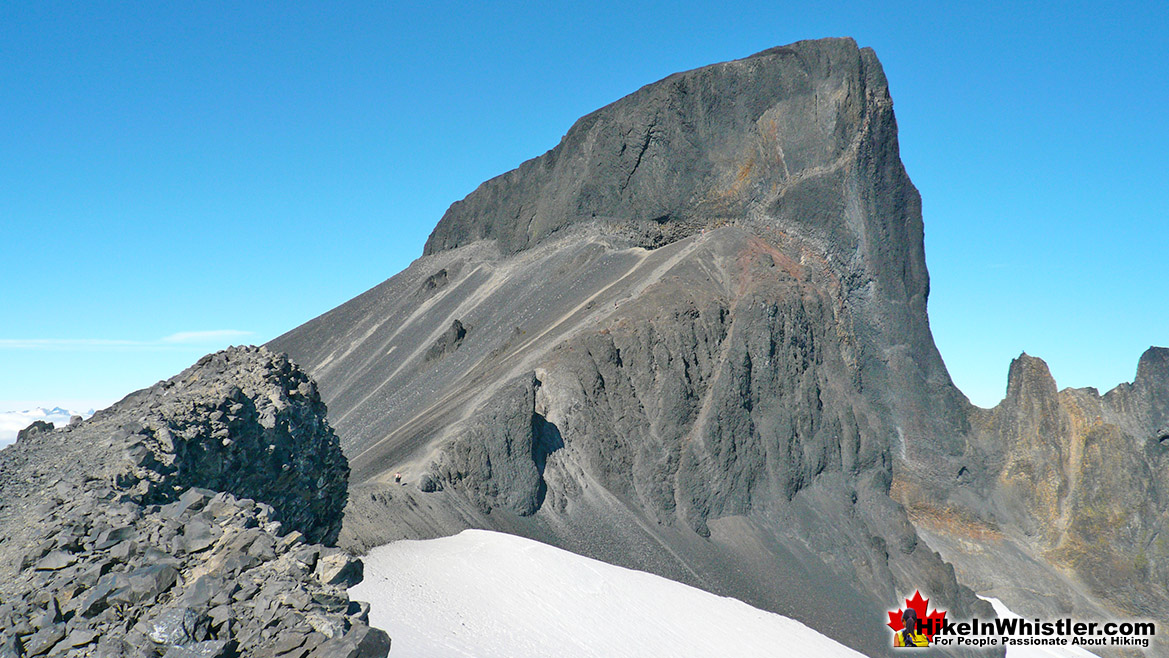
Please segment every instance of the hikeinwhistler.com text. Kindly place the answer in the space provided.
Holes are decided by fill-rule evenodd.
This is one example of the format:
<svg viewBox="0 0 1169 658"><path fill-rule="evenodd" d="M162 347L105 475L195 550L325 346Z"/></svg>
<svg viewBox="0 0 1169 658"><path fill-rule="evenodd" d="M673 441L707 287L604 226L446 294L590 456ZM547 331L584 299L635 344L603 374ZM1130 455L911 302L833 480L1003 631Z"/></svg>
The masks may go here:
<svg viewBox="0 0 1169 658"><path fill-rule="evenodd" d="M1156 623L1151 621L1078 621L1068 618L1053 620L1027 620L1020 618L1000 618L992 620L980 620L976 618L969 621L932 620L919 623L923 628L934 633L933 642L936 646L989 647L1034 646L1134 647L1147 649L1156 633Z"/></svg>

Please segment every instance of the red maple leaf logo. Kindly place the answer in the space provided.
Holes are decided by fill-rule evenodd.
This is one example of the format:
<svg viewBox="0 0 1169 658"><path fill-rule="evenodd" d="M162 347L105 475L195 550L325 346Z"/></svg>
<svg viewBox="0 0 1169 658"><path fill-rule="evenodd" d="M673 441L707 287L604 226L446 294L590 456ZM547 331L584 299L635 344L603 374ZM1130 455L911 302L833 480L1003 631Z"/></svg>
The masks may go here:
<svg viewBox="0 0 1169 658"><path fill-rule="evenodd" d="M915 591L914 598L905 600L906 606L913 609L921 623L921 631L931 643L936 631L941 629L941 625L944 621L946 613L935 609L927 615L927 610L930 600L922 598L920 591ZM900 608L895 612L888 612L890 620L887 625L896 633L905 628L902 616L905 608Z"/></svg>

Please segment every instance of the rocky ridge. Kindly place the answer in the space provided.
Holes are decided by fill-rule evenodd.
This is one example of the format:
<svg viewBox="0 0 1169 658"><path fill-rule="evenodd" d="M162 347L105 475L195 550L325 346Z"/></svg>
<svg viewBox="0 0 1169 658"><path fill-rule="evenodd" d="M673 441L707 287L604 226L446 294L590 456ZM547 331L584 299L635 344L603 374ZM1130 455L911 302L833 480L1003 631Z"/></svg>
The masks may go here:
<svg viewBox="0 0 1169 658"><path fill-rule="evenodd" d="M349 601L345 589L363 578L361 561L334 547L346 498L348 468L313 381L285 357L261 348L235 348L207 356L176 377L133 394L89 420L60 429L34 427L0 454L0 643L0 656L289 656L386 656L389 637L367 625L368 605Z"/></svg>
<svg viewBox="0 0 1169 658"><path fill-rule="evenodd" d="M1044 361L1024 353L1010 364L1005 398L992 409L970 408L971 436L968 450L946 468L959 472L960 485L941 492L911 471L900 473L894 494L907 505L915 523L956 567L961 579L1006 601L1013 608L1033 615L1075 613L1097 617L1119 614L1158 620L1169 620L1169 544L1163 538L1169 529L1169 495L1161 475L1169 466L1169 348L1151 347L1140 357L1135 378L1101 395L1095 388L1059 388Z"/></svg>

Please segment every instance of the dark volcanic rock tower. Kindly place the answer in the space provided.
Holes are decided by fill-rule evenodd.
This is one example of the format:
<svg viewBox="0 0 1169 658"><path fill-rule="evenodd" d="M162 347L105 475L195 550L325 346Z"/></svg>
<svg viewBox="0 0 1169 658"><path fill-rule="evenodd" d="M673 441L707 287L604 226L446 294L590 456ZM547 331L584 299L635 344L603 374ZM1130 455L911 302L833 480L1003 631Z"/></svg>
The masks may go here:
<svg viewBox="0 0 1169 658"><path fill-rule="evenodd" d="M208 356L174 378L138 392L80 424L26 433L0 456L0 656L166 656L170 658L236 656L385 656L390 645L384 632L367 627L368 606L349 601L345 588L362 580L362 562L331 546L340 530L349 470L314 383L285 357L260 348L236 348Z"/></svg>
<svg viewBox="0 0 1169 658"><path fill-rule="evenodd" d="M991 614L919 538L901 506L887 496L898 464L913 460L940 487L958 476L940 467L968 449L965 399L952 385L932 341L925 310L928 292L919 197L900 163L892 101L876 55L847 39L803 42L668 77L579 120L556 148L485 184L449 209L410 268L350 302L273 341L318 378L354 471L342 542L359 548L398 538L442 535L475 526L521 533L615 563L653 571L801 619L818 630L874 656L891 651L885 613L918 588L955 617Z"/></svg>

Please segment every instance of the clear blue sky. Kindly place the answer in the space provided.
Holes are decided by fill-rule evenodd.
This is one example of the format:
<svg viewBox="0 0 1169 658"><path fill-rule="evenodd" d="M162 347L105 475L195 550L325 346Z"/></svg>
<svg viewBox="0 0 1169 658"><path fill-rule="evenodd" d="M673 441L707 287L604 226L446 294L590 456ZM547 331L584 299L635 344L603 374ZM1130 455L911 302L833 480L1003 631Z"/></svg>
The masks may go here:
<svg viewBox="0 0 1169 658"><path fill-rule="evenodd" d="M1132 379L1139 354L1151 344L1169 345L1166 254L1169 243L1169 12L1163 3L944 3L804 2L793 3L274 3L2 3L0 22L0 410L31 403L101 404L176 373L204 353L231 343L264 342L369 288L409 265L445 208L481 182L553 147L576 118L672 72L734 58L808 37L851 36L876 50L891 81L905 164L923 196L933 333L956 382L975 402L988 407L1002 397L1008 361L1024 350L1047 360L1061 385L1109 387Z"/></svg>

